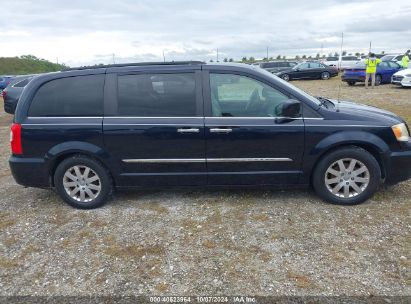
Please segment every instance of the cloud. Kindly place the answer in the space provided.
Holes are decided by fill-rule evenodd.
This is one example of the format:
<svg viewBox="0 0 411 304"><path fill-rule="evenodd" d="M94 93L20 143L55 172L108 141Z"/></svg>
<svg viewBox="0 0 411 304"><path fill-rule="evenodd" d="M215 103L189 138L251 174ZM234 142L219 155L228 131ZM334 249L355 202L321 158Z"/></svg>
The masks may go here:
<svg viewBox="0 0 411 304"><path fill-rule="evenodd" d="M218 47L220 57L240 59L244 56L265 57L268 46L269 56L305 54L314 55L322 50L326 53L339 51L342 31L345 35L345 49L351 52L366 52L371 39L376 50L401 51L410 48L407 38L411 33L411 3L407 0L397 0L394 6L380 0L359 1L337 0L309 1L297 0L288 2L269 0L241 1L235 0L200 0L194 1L172 0L122 0L118 1L74 0L67 2L47 0L27 1L15 0L12 5L2 8L0 40L5 47L0 48L0 56L11 56L31 54L54 61L64 62L70 65L109 63L116 61L163 61L163 51L167 60L215 60Z"/></svg>

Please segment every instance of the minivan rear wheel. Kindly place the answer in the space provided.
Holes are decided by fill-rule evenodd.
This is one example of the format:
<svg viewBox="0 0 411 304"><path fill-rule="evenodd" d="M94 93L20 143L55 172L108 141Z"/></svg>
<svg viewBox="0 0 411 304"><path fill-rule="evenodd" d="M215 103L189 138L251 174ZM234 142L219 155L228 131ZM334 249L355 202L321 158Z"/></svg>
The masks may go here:
<svg viewBox="0 0 411 304"><path fill-rule="evenodd" d="M367 151L358 147L346 147L334 151L324 156L315 169L313 176L313 186L318 195L323 199L331 203L345 205L353 205L361 203L370 198L377 190L381 181L381 172L380 167L376 159Z"/></svg>
<svg viewBox="0 0 411 304"><path fill-rule="evenodd" d="M85 209L90 209L102 206L107 200L112 190L112 185L109 173L107 171L99 162L89 157L81 155L76 155L63 160L56 169L54 176L54 184L58 193L65 202L76 208Z"/></svg>

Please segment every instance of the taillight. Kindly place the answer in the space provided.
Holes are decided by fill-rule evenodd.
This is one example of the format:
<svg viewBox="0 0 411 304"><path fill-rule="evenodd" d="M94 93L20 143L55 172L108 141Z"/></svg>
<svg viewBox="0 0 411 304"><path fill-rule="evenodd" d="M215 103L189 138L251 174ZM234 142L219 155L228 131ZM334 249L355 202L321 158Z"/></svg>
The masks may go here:
<svg viewBox="0 0 411 304"><path fill-rule="evenodd" d="M3 99L6 97L7 93L4 89L2 92L2 95Z"/></svg>
<svg viewBox="0 0 411 304"><path fill-rule="evenodd" d="M11 151L12 153L16 155L20 155L23 153L22 148L21 133L22 127L20 124L14 123L13 123L11 127L10 137Z"/></svg>

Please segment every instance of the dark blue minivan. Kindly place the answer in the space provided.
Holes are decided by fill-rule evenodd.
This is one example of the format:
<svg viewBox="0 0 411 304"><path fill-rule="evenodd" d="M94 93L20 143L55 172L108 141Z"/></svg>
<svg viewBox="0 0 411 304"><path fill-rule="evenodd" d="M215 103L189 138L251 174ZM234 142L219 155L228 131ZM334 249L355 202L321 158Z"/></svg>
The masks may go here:
<svg viewBox="0 0 411 304"><path fill-rule="evenodd" d="M18 103L11 131L11 149L10 166L15 180L22 185L32 187L53 187L66 202L77 208L92 208L100 206L107 200L114 188L149 188L223 186L313 186L319 196L329 202L346 205L358 204L370 198L382 183L395 184L411 177L411 144L408 128L404 120L392 113L369 106L311 96L264 70L243 64L207 64L200 62L172 62L117 65L94 68L82 68L42 75L33 79L25 88Z"/></svg>

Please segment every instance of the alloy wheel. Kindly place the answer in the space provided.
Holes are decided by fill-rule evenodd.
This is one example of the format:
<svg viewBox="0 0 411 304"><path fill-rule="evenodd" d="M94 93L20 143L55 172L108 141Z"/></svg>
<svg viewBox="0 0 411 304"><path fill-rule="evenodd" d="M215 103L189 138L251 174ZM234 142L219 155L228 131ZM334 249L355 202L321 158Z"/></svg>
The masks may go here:
<svg viewBox="0 0 411 304"><path fill-rule="evenodd" d="M90 202L97 198L101 191L102 186L100 178L98 174L92 169L86 166L82 165L77 165L68 169L65 173L63 177L63 185L66 192L71 198L77 201L82 202Z"/></svg>
<svg viewBox="0 0 411 304"><path fill-rule="evenodd" d="M321 74L321 78L324 80L328 80L330 78L330 74L328 72L324 72Z"/></svg>
<svg viewBox="0 0 411 304"><path fill-rule="evenodd" d="M341 198L352 198L364 192L368 186L370 181L370 173L365 164L358 160L351 158L345 158L336 161L329 166L325 173L324 179L327 189L334 195Z"/></svg>

